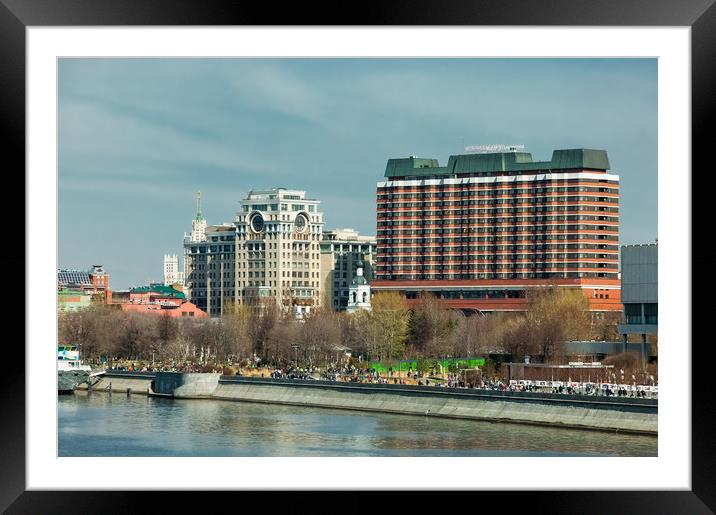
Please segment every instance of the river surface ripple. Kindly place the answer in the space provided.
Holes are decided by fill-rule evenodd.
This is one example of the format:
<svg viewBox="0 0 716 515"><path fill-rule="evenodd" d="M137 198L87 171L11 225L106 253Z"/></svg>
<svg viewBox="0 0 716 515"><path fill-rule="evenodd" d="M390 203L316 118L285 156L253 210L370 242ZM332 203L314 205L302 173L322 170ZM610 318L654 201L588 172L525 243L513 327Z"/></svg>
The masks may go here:
<svg viewBox="0 0 716 515"><path fill-rule="evenodd" d="M58 397L59 456L124 457L215 456L336 457L367 456L451 457L456 456L509 456L513 457L546 456L657 456L657 437L500 423L415 416L213 400L187 400L100 393L76 392Z"/></svg>

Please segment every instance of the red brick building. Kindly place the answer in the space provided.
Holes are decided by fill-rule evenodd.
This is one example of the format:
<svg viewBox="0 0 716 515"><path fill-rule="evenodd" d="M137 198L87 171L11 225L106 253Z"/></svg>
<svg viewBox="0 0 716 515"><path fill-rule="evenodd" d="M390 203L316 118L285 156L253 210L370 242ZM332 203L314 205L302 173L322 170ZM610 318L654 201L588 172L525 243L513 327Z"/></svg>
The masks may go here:
<svg viewBox="0 0 716 515"><path fill-rule="evenodd" d="M422 292L431 292L449 306L469 311L519 311L527 308L526 295L530 288L551 285L580 288L589 300L591 311L621 311L620 284L618 273L619 237L619 176L611 173L606 151L582 149L555 150L551 161L534 162L530 153L507 151L450 156L447 166L439 166L437 160L414 157L388 160L384 181L377 183L377 250L374 281L370 284L374 291L396 290L410 299L417 299Z"/></svg>
<svg viewBox="0 0 716 515"><path fill-rule="evenodd" d="M108 304L112 302L112 293L108 284L109 274L103 269L102 265L93 265L88 271L82 271L74 269L57 269L57 280L58 292L72 290L81 292L85 295L90 295L94 301Z"/></svg>

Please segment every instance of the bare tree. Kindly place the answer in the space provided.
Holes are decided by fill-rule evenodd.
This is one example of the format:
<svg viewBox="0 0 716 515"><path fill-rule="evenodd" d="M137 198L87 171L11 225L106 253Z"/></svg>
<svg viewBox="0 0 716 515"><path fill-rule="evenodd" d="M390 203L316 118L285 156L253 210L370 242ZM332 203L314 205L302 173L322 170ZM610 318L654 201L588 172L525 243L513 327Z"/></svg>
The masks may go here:
<svg viewBox="0 0 716 515"><path fill-rule="evenodd" d="M600 341L614 341L619 340L620 336L618 330L618 326L622 320L622 311L615 311L613 312L603 312L596 315L595 316L592 323L591 333L592 339Z"/></svg>
<svg viewBox="0 0 716 515"><path fill-rule="evenodd" d="M370 344L373 337L373 331L371 330L372 318L372 314L368 311L360 310L351 314L346 313L341 318L342 340L347 347L351 348L353 356L367 355Z"/></svg>
<svg viewBox="0 0 716 515"><path fill-rule="evenodd" d="M151 353L151 348L153 348L159 338L158 321L156 316L139 313L129 312L121 314L120 322L117 327L119 331L118 344L118 351L129 360L133 360L147 358Z"/></svg>
<svg viewBox="0 0 716 515"><path fill-rule="evenodd" d="M341 333L341 329L339 319L337 314L329 308L320 308L310 313L302 325L301 332L302 352L306 358L310 367L312 367L318 363L326 363L331 361L334 347L340 343Z"/></svg>
<svg viewBox="0 0 716 515"><path fill-rule="evenodd" d="M231 346L230 355L236 360L246 359L251 356L253 348L253 338L254 322L256 317L254 308L244 304L245 305L231 305L226 311L222 318L226 326L231 339Z"/></svg>
<svg viewBox="0 0 716 515"><path fill-rule="evenodd" d="M233 340L230 327L225 323L224 319L211 320L209 335L210 333L211 342L207 350L205 357L205 361L211 361L214 356L214 361L222 363L226 362L228 357L231 353L233 345Z"/></svg>
<svg viewBox="0 0 716 515"><path fill-rule="evenodd" d="M80 310L78 311L61 311L58 316L58 339L61 344L75 344L84 341L87 336L89 317L86 310Z"/></svg>
<svg viewBox="0 0 716 515"><path fill-rule="evenodd" d="M251 334L252 336L254 353L258 356L265 362L269 359L267 348L268 338L271 331L278 321L281 316L275 298L271 297L262 299L261 304L253 308L251 324L252 329Z"/></svg>
<svg viewBox="0 0 716 515"><path fill-rule="evenodd" d="M546 361L563 352L564 341L583 339L590 333L591 325L588 301L580 289L551 286L545 288L535 289L528 293L528 310L526 316L527 327L523 329L530 344Z"/></svg>
<svg viewBox="0 0 716 515"><path fill-rule="evenodd" d="M161 356L162 360L169 360L178 363L185 361L188 359L191 353L192 343L189 337L185 333L181 333L175 338L162 348Z"/></svg>
<svg viewBox="0 0 716 515"><path fill-rule="evenodd" d="M476 314L469 316L464 316L459 319L459 323L456 329L454 343L453 354L460 356L471 357L480 355L487 348L484 344L485 338L489 324L488 316L480 314Z"/></svg>
<svg viewBox="0 0 716 515"><path fill-rule="evenodd" d="M390 360L403 355L410 331L410 311L404 298L396 292L379 292L372 298L372 311L368 317L367 334L368 351L372 357L379 360L386 359Z"/></svg>
<svg viewBox="0 0 716 515"><path fill-rule="evenodd" d="M533 354L534 345L530 341L535 339L532 335L532 328L527 318L524 314L515 314L508 317L502 317L501 321L501 330L499 334L499 340L502 348L511 355L513 361L519 361L527 354Z"/></svg>
<svg viewBox="0 0 716 515"><path fill-rule="evenodd" d="M296 343L299 339L301 330L298 323L292 315L288 314L284 314L278 318L276 323L272 326L267 335L266 340L266 349L269 360L277 366L286 366L294 360L294 353L292 345Z"/></svg>

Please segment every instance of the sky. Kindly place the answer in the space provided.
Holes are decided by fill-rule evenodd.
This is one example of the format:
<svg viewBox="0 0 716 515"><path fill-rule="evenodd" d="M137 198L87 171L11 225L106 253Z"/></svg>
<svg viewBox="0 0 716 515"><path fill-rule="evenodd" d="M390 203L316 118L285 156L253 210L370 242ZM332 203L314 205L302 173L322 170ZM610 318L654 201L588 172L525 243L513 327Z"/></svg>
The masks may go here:
<svg viewBox="0 0 716 515"><path fill-rule="evenodd" d="M414 156L435 158L444 166L450 155L463 153L466 146L486 144L522 144L535 160L550 160L554 149L587 148L607 150L612 170L621 180L620 244L653 243L657 234L657 59L297 59L65 59L59 59L58 124L58 268L86 269L100 263L110 275L110 288L117 290L163 280L163 254L182 254L183 235L190 230L196 207L196 192L200 190L202 213L210 225L230 222L248 190L275 187L305 190L308 197L320 200L326 228L353 228L369 236L376 233L375 192L389 158Z"/></svg>

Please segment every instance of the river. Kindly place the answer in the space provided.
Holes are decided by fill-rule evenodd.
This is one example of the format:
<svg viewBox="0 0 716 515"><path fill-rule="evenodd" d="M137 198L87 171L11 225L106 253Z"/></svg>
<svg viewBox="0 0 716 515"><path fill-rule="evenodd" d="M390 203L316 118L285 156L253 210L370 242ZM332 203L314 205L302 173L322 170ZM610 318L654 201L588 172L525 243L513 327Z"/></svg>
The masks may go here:
<svg viewBox="0 0 716 515"><path fill-rule="evenodd" d="M58 397L59 456L123 457L258 456L296 457L407 456L411 457L494 456L528 457L533 456L657 456L657 437L501 423L302 407L210 400L187 400L116 394L76 392Z"/></svg>

